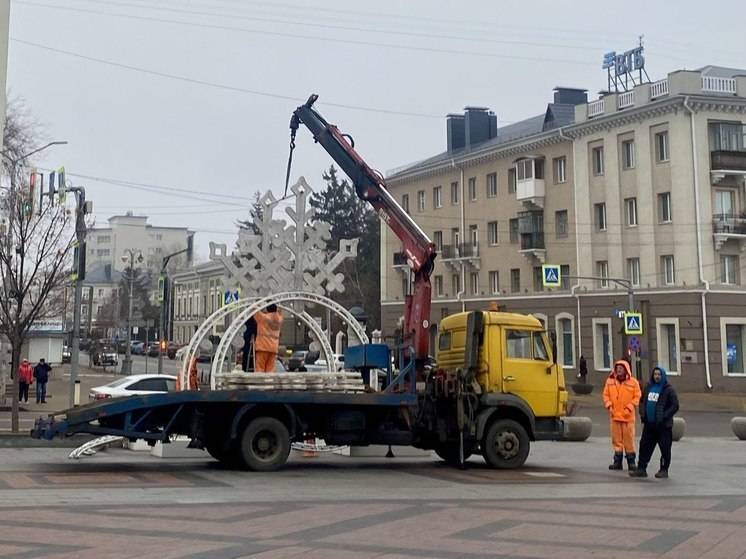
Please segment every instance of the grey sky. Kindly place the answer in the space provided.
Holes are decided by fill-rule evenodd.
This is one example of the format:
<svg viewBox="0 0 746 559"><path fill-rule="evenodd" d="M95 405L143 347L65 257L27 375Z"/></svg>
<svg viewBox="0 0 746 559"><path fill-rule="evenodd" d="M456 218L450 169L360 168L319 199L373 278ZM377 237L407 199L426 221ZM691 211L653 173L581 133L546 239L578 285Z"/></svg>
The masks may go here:
<svg viewBox="0 0 746 559"><path fill-rule="evenodd" d="M671 70L713 64L744 68L746 2L618 2L494 1L452 2L427 0L358 2L327 0L274 2L247 0L12 0L8 86L11 98L21 98L43 127L46 139L69 140L36 163L44 167L66 166L68 173L106 179L70 177L86 186L96 206L97 223L104 223L109 215L131 209L158 224L194 228L203 257L209 240L232 242L233 220L246 214L252 193L270 188L281 194L289 142L288 122L292 110L312 92L320 93L319 111L354 137L359 150L371 165L383 171L441 152L445 145L445 114L473 104L492 108L502 124L542 113L555 85L586 87L593 96L606 82L600 64L604 51L634 48L639 34L645 34L647 72L656 80ZM315 188L322 187L321 173L332 161L301 129L292 177L304 175ZM206 192L186 198L167 191L127 188L116 181ZM330 103L412 114L395 114L334 106ZM29 42L63 51L68 54L33 46ZM294 99L252 94L250 90Z"/></svg>

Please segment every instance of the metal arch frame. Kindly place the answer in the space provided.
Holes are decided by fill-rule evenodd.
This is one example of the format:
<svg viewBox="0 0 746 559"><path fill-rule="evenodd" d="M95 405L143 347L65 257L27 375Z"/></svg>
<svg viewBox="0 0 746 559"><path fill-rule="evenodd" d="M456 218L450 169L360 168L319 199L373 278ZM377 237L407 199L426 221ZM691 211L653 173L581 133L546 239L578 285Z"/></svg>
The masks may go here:
<svg viewBox="0 0 746 559"><path fill-rule="evenodd" d="M323 306L343 318L352 329L361 344L368 344L368 338L364 329L349 311L339 304L325 296L314 293L299 291L292 291L273 294L254 301L236 317L221 338L211 367L211 387L214 387L216 374L222 371L227 354L233 339L246 321L257 312L272 304L279 305L286 302L302 301ZM333 359L328 358L327 363L333 363ZM312 320L315 326L319 325Z"/></svg>
<svg viewBox="0 0 746 559"><path fill-rule="evenodd" d="M226 305L215 311L200 327L190 341L186 355L182 363L180 374L180 382L181 390L189 390L188 380L188 369L199 345L209 331L225 316L238 309L248 306L259 298L250 298ZM292 314L309 327L320 342L325 357L328 363L333 362L333 353L330 342L325 337L323 331L316 321L306 312L300 313L294 309L285 305L279 305L282 309ZM216 379L211 368L210 380L211 390L216 389Z"/></svg>

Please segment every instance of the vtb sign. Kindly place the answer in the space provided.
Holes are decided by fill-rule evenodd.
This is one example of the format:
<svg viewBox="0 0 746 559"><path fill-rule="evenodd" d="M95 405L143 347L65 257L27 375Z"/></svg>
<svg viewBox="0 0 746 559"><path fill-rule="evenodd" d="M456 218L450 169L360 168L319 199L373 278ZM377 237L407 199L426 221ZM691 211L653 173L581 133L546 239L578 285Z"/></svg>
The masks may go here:
<svg viewBox="0 0 746 559"><path fill-rule="evenodd" d="M616 76L622 76L638 70L644 70L645 66L645 59L643 55L643 46L638 47L619 54L614 51L604 54L602 68L608 70L613 69Z"/></svg>

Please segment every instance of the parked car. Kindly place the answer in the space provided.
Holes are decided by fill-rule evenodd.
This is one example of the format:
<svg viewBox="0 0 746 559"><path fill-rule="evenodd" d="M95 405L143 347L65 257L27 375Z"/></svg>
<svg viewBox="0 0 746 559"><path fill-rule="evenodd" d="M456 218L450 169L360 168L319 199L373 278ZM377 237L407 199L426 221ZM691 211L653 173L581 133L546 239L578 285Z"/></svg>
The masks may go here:
<svg viewBox="0 0 746 559"><path fill-rule="evenodd" d="M145 353L145 343L141 341L133 341L131 344L131 353L134 355L144 355Z"/></svg>
<svg viewBox="0 0 746 559"><path fill-rule="evenodd" d="M337 372L343 370L344 366L344 354L333 354L333 366L329 366L325 359L318 359L312 364L306 364L305 367L308 371L321 372Z"/></svg>
<svg viewBox="0 0 746 559"><path fill-rule="evenodd" d="M169 359L174 360L176 357L177 351L182 347L181 345L174 342L169 342L167 348L167 355Z"/></svg>
<svg viewBox="0 0 746 559"><path fill-rule="evenodd" d="M93 344L90 355L91 355L91 359L94 366L105 366L110 365L114 366L118 365L118 354L115 346L106 340L99 340Z"/></svg>
<svg viewBox="0 0 746 559"><path fill-rule="evenodd" d="M176 377L171 375L143 374L132 375L120 378L108 384L92 388L89 393L89 399L94 400L161 393L167 392L175 390Z"/></svg>
<svg viewBox="0 0 746 559"><path fill-rule="evenodd" d="M305 350L300 350L298 351L294 351L288 360L286 366L287 370L292 372L297 371L306 371L306 358L309 352Z"/></svg>
<svg viewBox="0 0 746 559"><path fill-rule="evenodd" d="M158 357L158 356L160 352L159 342L150 342L147 349L147 355L150 357Z"/></svg>
<svg viewBox="0 0 746 559"><path fill-rule="evenodd" d="M92 344L92 340L88 338L84 338L80 340L79 345L79 350L82 351L86 351L90 350Z"/></svg>
<svg viewBox="0 0 746 559"><path fill-rule="evenodd" d="M127 340L119 340L115 342L116 349L118 354L122 354L122 355L126 353L127 344Z"/></svg>
<svg viewBox="0 0 746 559"><path fill-rule="evenodd" d="M65 345L64 347L63 345L62 356L62 363L70 363L71 361L71 350L69 346Z"/></svg>

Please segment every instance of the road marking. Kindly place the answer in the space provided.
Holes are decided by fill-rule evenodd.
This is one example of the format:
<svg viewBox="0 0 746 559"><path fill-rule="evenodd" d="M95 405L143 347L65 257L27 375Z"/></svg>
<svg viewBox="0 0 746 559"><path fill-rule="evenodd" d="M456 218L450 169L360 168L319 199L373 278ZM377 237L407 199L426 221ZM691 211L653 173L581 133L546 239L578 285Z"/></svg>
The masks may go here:
<svg viewBox="0 0 746 559"><path fill-rule="evenodd" d="M562 478L566 477L566 475L553 472L521 472L525 475L534 477L545 478Z"/></svg>

